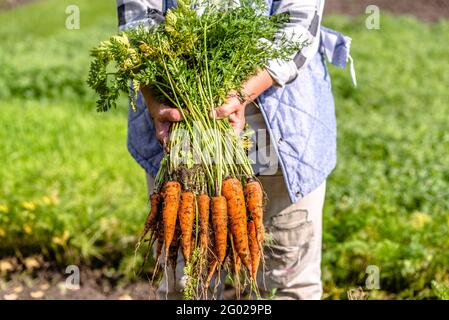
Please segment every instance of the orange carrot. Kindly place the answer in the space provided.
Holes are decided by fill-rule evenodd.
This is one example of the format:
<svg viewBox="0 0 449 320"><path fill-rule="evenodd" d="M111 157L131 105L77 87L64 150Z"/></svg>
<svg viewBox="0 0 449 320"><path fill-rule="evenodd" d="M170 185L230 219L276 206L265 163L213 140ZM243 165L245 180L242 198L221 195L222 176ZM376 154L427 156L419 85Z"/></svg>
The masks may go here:
<svg viewBox="0 0 449 320"><path fill-rule="evenodd" d="M172 242L169 248L169 254L168 259L174 268L175 268L178 255L178 253L180 242L180 229L178 225L177 226L175 232L175 234Z"/></svg>
<svg viewBox="0 0 449 320"><path fill-rule="evenodd" d="M192 239L193 226L195 215L195 196L193 192L187 191L181 194L181 206L178 213L179 223L181 231L182 236L181 241L183 253L184 258L186 262L190 261L192 249L191 241Z"/></svg>
<svg viewBox="0 0 449 320"><path fill-rule="evenodd" d="M208 237L209 227L210 205L210 200L209 196L205 194L201 194L198 198L199 213L200 223L200 244L201 254L204 254L203 255L207 253Z"/></svg>
<svg viewBox="0 0 449 320"><path fill-rule="evenodd" d="M168 260L173 272L173 279L176 279L176 269L178 254L179 249L180 245L180 236L181 232L179 224L176 224L175 232L173 240L169 248L169 251ZM174 289L176 292L176 281L174 281Z"/></svg>
<svg viewBox="0 0 449 320"><path fill-rule="evenodd" d="M152 280L153 282L154 280L158 270L159 262L162 252L164 240L163 225L163 220L158 220L155 229L155 236L157 240L156 248L155 261L155 267L153 271Z"/></svg>
<svg viewBox="0 0 449 320"><path fill-rule="evenodd" d="M159 211L160 195L159 193L153 193L150 197L150 204L151 206L145 224L144 229L139 239L139 242L142 241L145 236L150 230L151 229L153 229L156 224L156 219L158 215Z"/></svg>
<svg viewBox="0 0 449 320"><path fill-rule="evenodd" d="M221 196L212 197L212 214L211 216L214 233L214 250L217 259L220 264L223 263L226 256L227 238L227 210L226 201L225 197Z"/></svg>
<svg viewBox="0 0 449 320"><path fill-rule="evenodd" d="M263 211L263 193L262 188L259 182L255 180L247 182L245 189L247 204L251 219L254 221L257 237L260 244L264 241Z"/></svg>
<svg viewBox="0 0 449 320"><path fill-rule="evenodd" d="M239 180L235 178L229 178L223 181L222 192L227 201L227 206L228 216L230 220L230 228L233 235L234 245L237 252L243 264L248 270L252 271L251 263L251 259L248 244L247 221L246 208L243 190L243 188Z"/></svg>
<svg viewBox="0 0 449 320"><path fill-rule="evenodd" d="M237 299L240 299L241 286L240 281L240 275L241 261L239 256L236 252L234 247L232 233L229 233L230 251L230 258L231 260L232 270L234 277L235 294Z"/></svg>
<svg viewBox="0 0 449 320"><path fill-rule="evenodd" d="M232 233L229 234L230 246L231 260L234 274L238 275L240 273L240 269L241 263L239 256L236 252L234 247L233 236L232 238Z"/></svg>
<svg viewBox="0 0 449 320"><path fill-rule="evenodd" d="M260 259L260 255L259 242L257 238L256 231L255 222L253 221L249 221L248 224L249 246L251 257L252 267L251 271L251 275L254 280L256 279L257 272L259 265Z"/></svg>
<svg viewBox="0 0 449 320"><path fill-rule="evenodd" d="M162 212L164 232L164 240L165 250L166 256L168 256L170 245L173 239L175 232L176 223L178 212L180 199L181 187L180 183L173 181L169 181L165 183L163 192L164 206Z"/></svg>

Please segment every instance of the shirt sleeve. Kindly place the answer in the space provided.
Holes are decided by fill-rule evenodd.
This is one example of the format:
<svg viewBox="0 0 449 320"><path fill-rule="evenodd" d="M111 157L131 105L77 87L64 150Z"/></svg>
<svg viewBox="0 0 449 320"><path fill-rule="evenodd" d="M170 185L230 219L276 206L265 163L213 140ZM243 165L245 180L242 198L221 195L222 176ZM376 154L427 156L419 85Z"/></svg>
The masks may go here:
<svg viewBox="0 0 449 320"><path fill-rule="evenodd" d="M294 80L300 71L305 68L310 60L317 52L320 40L320 27L324 6L324 0L273 0L273 14L286 13L290 14L290 19L282 29L280 29L277 35L277 40L284 35L288 38L294 41L307 42L309 45L293 55L290 60L286 61L275 59L268 62L267 70L278 86L282 86Z"/></svg>
<svg viewBox="0 0 449 320"><path fill-rule="evenodd" d="M123 31L143 25L145 27L152 27L164 21L163 6L163 0L117 0L118 25L119 31Z"/></svg>

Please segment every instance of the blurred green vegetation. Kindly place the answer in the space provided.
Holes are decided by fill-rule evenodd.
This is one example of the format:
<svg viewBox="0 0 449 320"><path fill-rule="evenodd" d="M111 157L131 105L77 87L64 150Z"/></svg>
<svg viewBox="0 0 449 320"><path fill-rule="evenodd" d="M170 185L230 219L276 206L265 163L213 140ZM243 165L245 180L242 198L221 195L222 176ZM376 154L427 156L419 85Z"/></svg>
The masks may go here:
<svg viewBox="0 0 449 320"><path fill-rule="evenodd" d="M106 114L98 114L95 110L95 97L85 83L90 62L89 49L116 31L116 5L107 1L72 0L68 1L53 0L29 4L10 11L0 12L0 18L9 27L0 29L1 46L0 51L0 136L2 146L0 154L0 250L0 256L42 253L61 263L109 264L133 277L131 270L136 237L146 216L146 189L144 172L129 155L126 148L126 100L122 108ZM80 6L80 30L67 30L65 23L66 15L65 10L68 5Z"/></svg>
<svg viewBox="0 0 449 320"><path fill-rule="evenodd" d="M433 25L421 23L411 18L382 16L381 30L367 30L364 26L364 20L333 17L327 19L326 24L353 37L352 55L356 62L360 86L356 90L350 86L347 72L332 69L333 83L337 109L338 127L338 166L329 181L324 221L325 228L323 254L326 294L331 297L340 297L351 282L364 285L366 277L365 270L368 265L379 266L381 292L372 292L372 297L425 298L432 296L430 285L431 279L448 280L449 248L449 134L447 127L449 108L449 65L443 61L449 61L449 21Z"/></svg>
<svg viewBox="0 0 449 320"><path fill-rule="evenodd" d="M0 31L0 142L0 256L41 253L61 263L105 264L132 277L134 244L146 214L147 200L144 173L128 154L126 148L126 100L121 108L103 115L95 112L95 97L85 84L89 62L89 48L116 31L115 5L109 1L51 0L38 2L0 13L3 27ZM331 67L338 116L338 165L328 182L324 224L323 255L323 277L326 298L345 298L347 289L365 285L367 265L376 265L380 270L380 290L369 291L371 298L431 298L436 296L431 286L432 279L442 283L449 281L449 140L447 125L449 110L449 47L449 22L425 24L410 18L382 16L381 30L367 30L362 20L331 15L324 24L353 37L352 55L356 62L359 86L353 89L348 71ZM66 30L66 5L78 5L81 12L81 29Z"/></svg>
<svg viewBox="0 0 449 320"><path fill-rule="evenodd" d="M87 103L95 98L93 94L85 84L86 75L89 67L89 49L116 31L117 22L115 5L106 0L94 1L78 0L74 1L60 0L52 0L43 2L37 2L0 13L0 17L3 26L0 30L0 38L2 42L0 50L0 96L3 100L15 98L49 100L47 99L69 99ZM66 8L70 5L77 5L80 11L80 30L67 30L66 25Z"/></svg>

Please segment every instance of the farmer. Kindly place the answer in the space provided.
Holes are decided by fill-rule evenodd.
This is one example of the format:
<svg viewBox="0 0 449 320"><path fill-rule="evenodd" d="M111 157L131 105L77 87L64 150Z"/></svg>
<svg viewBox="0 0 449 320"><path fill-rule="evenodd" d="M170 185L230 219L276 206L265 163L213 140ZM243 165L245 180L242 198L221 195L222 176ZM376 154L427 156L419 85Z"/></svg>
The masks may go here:
<svg viewBox="0 0 449 320"><path fill-rule="evenodd" d="M215 116L219 119L228 118L237 133L241 133L247 123L256 133L258 148L250 156L255 160L254 171L258 174L269 199L264 219L266 229L273 237L274 243L265 250L266 269L263 275L261 271L259 288L268 292L275 290L277 299L321 299L322 291L320 264L321 260L322 214L327 178L336 165L336 131L334 105L329 75L326 67L325 56L333 64L344 67L349 58L350 39L338 33L320 26L323 12L324 0L266 0L269 15L288 11L291 19L280 32L301 41L307 41L309 45L291 57L290 61L271 61L268 66L246 82L242 90L243 98L231 94L226 104L215 109ZM163 152L163 144L167 139L171 123L183 119L178 110L162 104L153 97L148 89L142 88L138 101L137 112L129 111L128 138L128 150L146 172L149 191L153 190L154 180ZM119 27L121 31L142 25L150 27L163 21L165 11L176 4L170 0L117 0ZM157 298L179 299L186 278L182 274L183 262L180 257L176 271L177 279L173 279L172 272L167 272L157 291ZM260 109L255 107L254 101L258 102ZM265 138L265 131L269 137Z"/></svg>

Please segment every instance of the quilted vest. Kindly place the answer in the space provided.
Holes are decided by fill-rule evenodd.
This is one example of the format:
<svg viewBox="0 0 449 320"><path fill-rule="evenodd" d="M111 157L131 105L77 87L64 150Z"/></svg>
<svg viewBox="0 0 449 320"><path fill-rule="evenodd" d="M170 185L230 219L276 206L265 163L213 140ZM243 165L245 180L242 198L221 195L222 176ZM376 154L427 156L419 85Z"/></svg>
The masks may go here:
<svg viewBox="0 0 449 320"><path fill-rule="evenodd" d="M330 78L326 64L326 58L331 64L344 68L350 59L349 52L351 39L335 31L321 27L319 49L309 63L298 75L296 79L282 87L273 86L258 97L261 112L265 120L270 138L276 152L291 201L293 203L305 196L324 182L336 165L336 123L333 97ZM163 149L155 137L153 123L142 96L138 96L137 111L129 110L128 123L128 150L136 160L150 175L155 176L163 155ZM165 10L175 5L172 1L166 0ZM270 9L273 0L266 0Z"/></svg>

